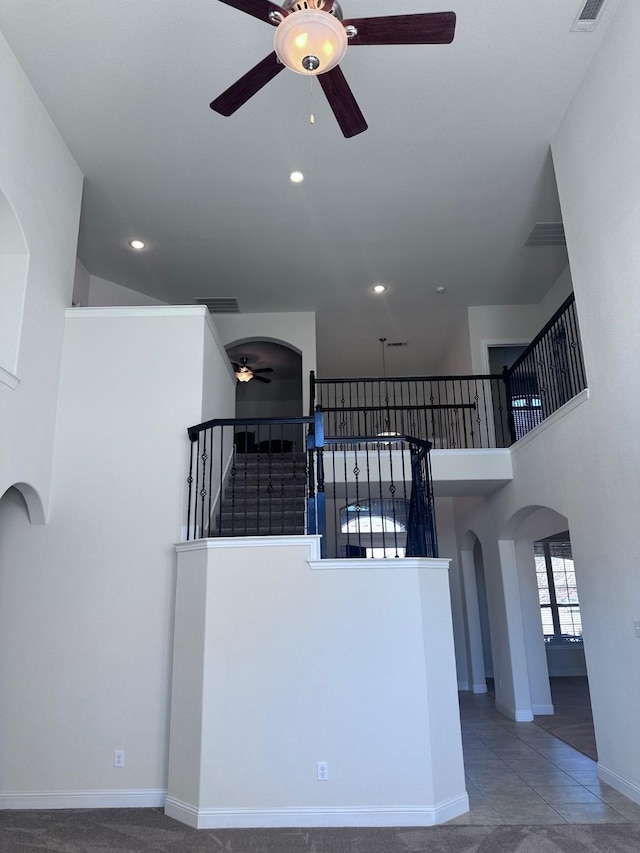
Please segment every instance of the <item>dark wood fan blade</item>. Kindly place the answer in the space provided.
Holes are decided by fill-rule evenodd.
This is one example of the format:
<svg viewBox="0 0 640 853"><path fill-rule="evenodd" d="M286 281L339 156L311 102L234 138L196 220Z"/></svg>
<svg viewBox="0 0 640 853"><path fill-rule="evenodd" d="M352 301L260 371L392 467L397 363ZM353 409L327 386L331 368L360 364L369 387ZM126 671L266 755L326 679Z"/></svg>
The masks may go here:
<svg viewBox="0 0 640 853"><path fill-rule="evenodd" d="M271 21L268 14L272 11L278 12L283 17L287 16L290 12L267 0L220 0L222 2L259 19L277 26L277 21Z"/></svg>
<svg viewBox="0 0 640 853"><path fill-rule="evenodd" d="M254 375L260 373L273 372L273 368L269 367L265 367L265 368L252 369L252 372Z"/></svg>
<svg viewBox="0 0 640 853"><path fill-rule="evenodd" d="M358 34L349 39L349 45L433 44L449 44L453 39L455 30L456 16L454 12L443 12L441 13L422 13L418 14L351 19L342 21L345 27L354 26Z"/></svg>
<svg viewBox="0 0 640 853"><path fill-rule="evenodd" d="M338 66L323 74L318 75L318 79L342 131L344 136L348 138L358 134L366 130L368 126L348 84L339 66Z"/></svg>
<svg viewBox="0 0 640 853"><path fill-rule="evenodd" d="M256 373L254 371L253 379L265 383L270 383L272 380L262 376L254 374Z"/></svg>
<svg viewBox="0 0 640 853"><path fill-rule="evenodd" d="M210 105L211 109L225 116L230 116L286 67L278 61L275 51L266 57L213 101Z"/></svg>
<svg viewBox="0 0 640 853"><path fill-rule="evenodd" d="M237 372L239 371L241 366L236 362L231 362L231 364L235 372Z"/></svg>

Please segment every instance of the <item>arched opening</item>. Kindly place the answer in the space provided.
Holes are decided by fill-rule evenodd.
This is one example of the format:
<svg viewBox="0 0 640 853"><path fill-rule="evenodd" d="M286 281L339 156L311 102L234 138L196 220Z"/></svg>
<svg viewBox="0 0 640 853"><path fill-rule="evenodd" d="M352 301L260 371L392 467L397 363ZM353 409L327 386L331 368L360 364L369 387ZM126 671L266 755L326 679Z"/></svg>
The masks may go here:
<svg viewBox="0 0 640 853"><path fill-rule="evenodd" d="M26 510L30 523L38 525L45 524L46 521L43 504L39 494L33 487L26 483L16 483L0 496L0 500L10 500L14 503L16 502Z"/></svg>
<svg viewBox="0 0 640 853"><path fill-rule="evenodd" d="M462 539L460 554L462 577L464 615L467 641L467 662L470 675L470 686L473 693L493 692L493 664L488 603L484 570L483 554L481 542L474 532L468 531Z"/></svg>
<svg viewBox="0 0 640 853"><path fill-rule="evenodd" d="M10 381L17 371L19 347L22 325L25 298L28 263L28 252L21 226L7 198L0 192L0 379L4 379L6 384L15 385Z"/></svg>
<svg viewBox="0 0 640 853"><path fill-rule="evenodd" d="M250 381L238 381L236 391L236 418L240 419L254 417L298 417L305 414L302 410L302 356L299 351L283 342L266 339L245 339L227 345L226 350L231 363L249 368L252 375Z"/></svg>
<svg viewBox="0 0 640 853"><path fill-rule="evenodd" d="M547 507L526 507L514 515L507 526L507 533L513 537L521 606L521 611L532 711L536 723L592 758L597 756L586 665L582 641L582 624L579 606L579 567L575 566L572 553L569 521L567 517Z"/></svg>

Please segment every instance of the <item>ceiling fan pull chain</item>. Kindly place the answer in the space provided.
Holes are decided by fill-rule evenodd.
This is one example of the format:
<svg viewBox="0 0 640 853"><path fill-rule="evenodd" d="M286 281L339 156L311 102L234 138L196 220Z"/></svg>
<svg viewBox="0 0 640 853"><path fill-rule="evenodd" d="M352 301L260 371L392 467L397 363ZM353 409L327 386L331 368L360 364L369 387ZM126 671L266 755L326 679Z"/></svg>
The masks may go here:
<svg viewBox="0 0 640 853"><path fill-rule="evenodd" d="M309 122L313 125L315 122L315 118L313 110L313 83L314 75L308 73L310 87L309 85L309 93L311 105L311 110L309 118Z"/></svg>

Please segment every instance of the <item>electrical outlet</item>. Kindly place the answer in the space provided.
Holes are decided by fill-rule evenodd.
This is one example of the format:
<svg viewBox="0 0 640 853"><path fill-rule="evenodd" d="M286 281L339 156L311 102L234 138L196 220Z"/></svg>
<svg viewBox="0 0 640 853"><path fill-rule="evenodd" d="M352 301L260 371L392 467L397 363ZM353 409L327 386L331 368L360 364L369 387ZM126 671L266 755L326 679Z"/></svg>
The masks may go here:
<svg viewBox="0 0 640 853"><path fill-rule="evenodd" d="M317 781L327 781L329 778L329 774L328 763L324 761L317 761Z"/></svg>
<svg viewBox="0 0 640 853"><path fill-rule="evenodd" d="M124 767L125 763L125 751L122 749L115 749L114 752L114 767L120 768Z"/></svg>

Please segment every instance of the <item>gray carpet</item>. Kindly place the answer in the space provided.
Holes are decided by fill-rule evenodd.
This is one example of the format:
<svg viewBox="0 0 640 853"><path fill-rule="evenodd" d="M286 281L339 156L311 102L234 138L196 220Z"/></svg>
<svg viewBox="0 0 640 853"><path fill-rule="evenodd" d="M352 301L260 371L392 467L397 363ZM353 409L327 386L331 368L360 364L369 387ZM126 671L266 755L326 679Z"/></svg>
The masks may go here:
<svg viewBox="0 0 640 853"><path fill-rule="evenodd" d="M638 853L640 849L640 824L529 826L449 826L429 828L365 829L193 830L165 816L161 809L21 811L0 811L0 853L139 853L220 853L361 853L516 853Z"/></svg>

